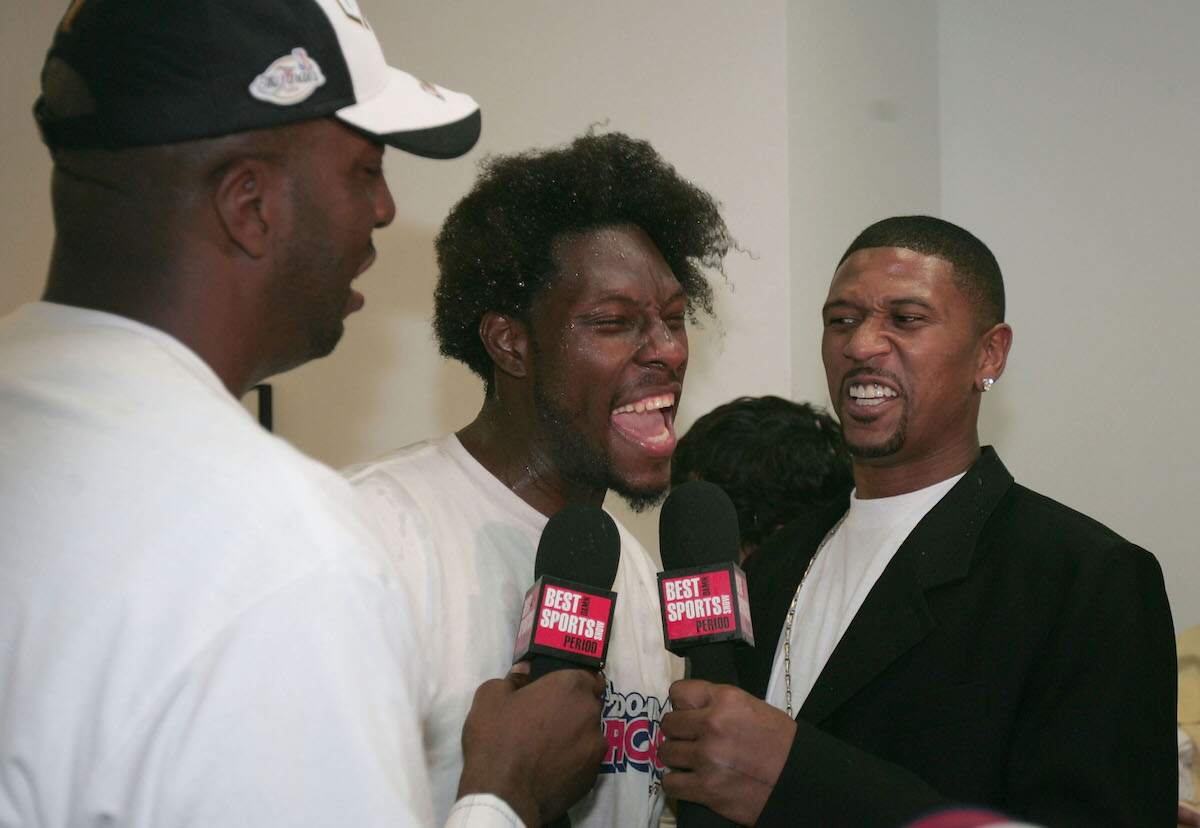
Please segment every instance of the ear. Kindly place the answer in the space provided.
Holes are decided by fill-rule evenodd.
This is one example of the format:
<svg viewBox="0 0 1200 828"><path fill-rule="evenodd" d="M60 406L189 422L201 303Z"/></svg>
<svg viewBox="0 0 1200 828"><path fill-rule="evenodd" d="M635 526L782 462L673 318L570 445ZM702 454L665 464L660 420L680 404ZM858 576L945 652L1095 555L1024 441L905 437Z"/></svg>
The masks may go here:
<svg viewBox="0 0 1200 828"><path fill-rule="evenodd" d="M1012 345L1013 335L1011 327L1005 323L998 323L982 334L980 341L979 363L977 369L975 380L976 388L982 388L984 378L990 378L994 381L1000 378L1005 368L1008 354Z"/></svg>
<svg viewBox="0 0 1200 828"><path fill-rule="evenodd" d="M276 167L254 158L243 158L235 161L222 172L214 197L215 207L229 241L251 258L260 259L271 249L271 237L279 232L286 201L282 179Z"/></svg>
<svg viewBox="0 0 1200 828"><path fill-rule="evenodd" d="M528 375L531 349L529 333L526 324L517 318L493 311L486 311L479 322L479 335L497 370L516 378L524 378Z"/></svg>

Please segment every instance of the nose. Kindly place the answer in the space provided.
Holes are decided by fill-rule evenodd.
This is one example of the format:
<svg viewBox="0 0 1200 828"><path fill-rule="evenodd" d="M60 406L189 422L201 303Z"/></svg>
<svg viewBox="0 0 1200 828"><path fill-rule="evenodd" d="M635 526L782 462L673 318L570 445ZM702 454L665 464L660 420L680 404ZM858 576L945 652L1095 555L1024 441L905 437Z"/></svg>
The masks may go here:
<svg viewBox="0 0 1200 828"><path fill-rule="evenodd" d="M666 368L674 375L680 374L686 365L688 358L688 345L686 331L683 327L673 330L665 320L657 319L650 324L644 341L638 353L640 363L644 365L659 365Z"/></svg>
<svg viewBox="0 0 1200 828"><path fill-rule="evenodd" d="M881 320L876 315L869 315L856 326L845 344L844 353L850 359L864 363L874 357L887 353L892 345L884 334Z"/></svg>
<svg viewBox="0 0 1200 828"><path fill-rule="evenodd" d="M380 176L379 181L380 183L374 199L375 216L376 220L375 227L380 228L388 226L395 219L396 209L394 200L385 178Z"/></svg>

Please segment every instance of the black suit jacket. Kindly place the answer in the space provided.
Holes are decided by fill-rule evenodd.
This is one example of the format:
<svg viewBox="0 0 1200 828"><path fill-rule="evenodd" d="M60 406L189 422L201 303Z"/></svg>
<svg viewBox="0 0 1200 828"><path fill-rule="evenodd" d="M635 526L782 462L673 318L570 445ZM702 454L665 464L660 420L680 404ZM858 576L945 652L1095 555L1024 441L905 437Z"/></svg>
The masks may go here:
<svg viewBox="0 0 1200 828"><path fill-rule="evenodd" d="M1176 672L1173 626L1160 569L1153 556L1083 515L1016 484L993 450L985 446L979 460L914 529L882 574L836 648L797 715L798 731L785 767L757 824L764 826L893 826L954 802L986 806L1049 826L1174 826L1177 799ZM740 653L741 686L763 697L786 613L808 559L848 504L791 523L756 552L747 572L757 648Z"/></svg>

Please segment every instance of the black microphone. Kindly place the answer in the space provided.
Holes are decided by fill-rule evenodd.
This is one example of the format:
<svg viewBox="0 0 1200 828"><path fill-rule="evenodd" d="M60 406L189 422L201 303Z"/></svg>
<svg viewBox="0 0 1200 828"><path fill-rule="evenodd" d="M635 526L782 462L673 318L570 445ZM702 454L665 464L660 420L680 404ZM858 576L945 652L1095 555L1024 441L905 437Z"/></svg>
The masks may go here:
<svg viewBox="0 0 1200 828"><path fill-rule="evenodd" d="M659 573L659 594L665 643L668 650L688 658L687 677L737 685L735 647L754 644L744 572L738 564L740 541L736 511L726 492L708 481L690 481L672 490L662 509L660 519L660 549L665 571ZM678 818L679 828L722 828L736 824L697 802L679 801Z"/></svg>
<svg viewBox="0 0 1200 828"><path fill-rule="evenodd" d="M754 645L745 577L738 563L740 541L736 511L726 492L708 481L690 481L672 490L663 507L660 519L660 549L665 571L659 574L659 593L666 649L688 658L688 676L717 683L738 684L734 651L739 644Z"/></svg>
<svg viewBox="0 0 1200 828"><path fill-rule="evenodd" d="M534 570L535 582L526 594L514 652L514 663L527 659L531 660L530 679L535 680L555 670L577 668L601 669L605 662L617 594L611 591L620 559L620 536L613 519L599 507L576 504L566 506L549 519L539 540ZM572 824L567 813L549 823L548 828L568 828Z"/></svg>
<svg viewBox="0 0 1200 828"><path fill-rule="evenodd" d="M554 670L572 668L602 669L606 657L617 594L611 591L620 559L620 537L613 519L599 507L576 504L566 506L549 519L539 541L534 571L535 582L526 595L514 653L514 662L531 659L530 679L536 679Z"/></svg>

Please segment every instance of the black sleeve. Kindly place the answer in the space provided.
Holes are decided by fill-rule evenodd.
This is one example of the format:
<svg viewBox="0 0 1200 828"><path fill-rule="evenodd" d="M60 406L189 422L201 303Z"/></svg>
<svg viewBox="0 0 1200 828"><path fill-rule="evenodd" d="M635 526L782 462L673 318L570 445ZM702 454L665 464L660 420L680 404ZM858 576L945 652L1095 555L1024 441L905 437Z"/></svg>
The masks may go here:
<svg viewBox="0 0 1200 828"><path fill-rule="evenodd" d="M825 828L861 828L865 826L899 826L913 818L951 803L920 779L900 766L878 759L798 719L796 737L781 775L756 825L761 826L821 826Z"/></svg>
<svg viewBox="0 0 1200 828"><path fill-rule="evenodd" d="M1177 813L1176 658L1172 619L1159 564L1148 552L1124 542L1097 556L1097 564L1070 597L1057 629L1051 632L1037 671L1027 685L1009 755L1009 801L1004 809L1020 817L1051 826L1175 826Z"/></svg>

